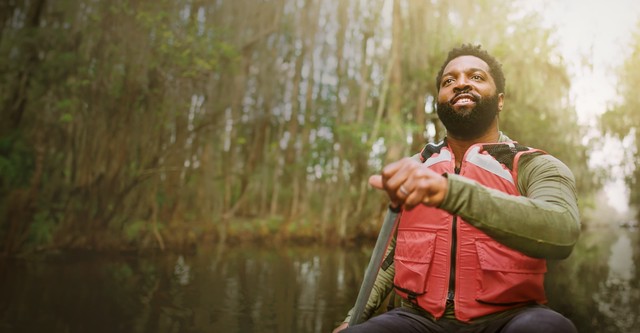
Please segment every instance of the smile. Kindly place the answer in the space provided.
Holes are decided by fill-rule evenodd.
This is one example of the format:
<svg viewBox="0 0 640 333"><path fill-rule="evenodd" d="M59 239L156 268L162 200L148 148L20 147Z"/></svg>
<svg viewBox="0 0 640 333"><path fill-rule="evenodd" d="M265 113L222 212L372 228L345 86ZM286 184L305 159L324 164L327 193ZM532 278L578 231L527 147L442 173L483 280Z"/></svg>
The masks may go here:
<svg viewBox="0 0 640 333"><path fill-rule="evenodd" d="M474 101L468 98L461 98L456 101L454 105L465 105L474 103Z"/></svg>
<svg viewBox="0 0 640 333"><path fill-rule="evenodd" d="M466 93L464 94L460 94L454 97L451 101L451 105L458 106L463 106L468 105L475 104L476 100L475 96L471 94Z"/></svg>

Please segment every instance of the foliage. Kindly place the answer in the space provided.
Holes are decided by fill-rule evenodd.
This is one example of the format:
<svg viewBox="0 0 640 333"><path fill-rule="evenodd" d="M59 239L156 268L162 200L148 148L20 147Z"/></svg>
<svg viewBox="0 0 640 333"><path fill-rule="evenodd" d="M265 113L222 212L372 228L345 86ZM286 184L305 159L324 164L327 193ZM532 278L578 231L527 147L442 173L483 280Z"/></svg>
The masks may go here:
<svg viewBox="0 0 640 333"><path fill-rule="evenodd" d="M383 203L381 196L368 189L367 178L387 160L418 152L425 143L442 137L442 127L424 105L435 97L434 77L449 49L464 42L479 43L502 60L507 76L507 109L502 117L502 130L520 142L545 149L562 159L576 172L581 194L588 197L595 185L581 140L583 129L575 126L575 112L567 97L570 81L555 46L548 43L553 32L539 26L539 16L521 11L517 3L505 0L457 1L395 0L391 1L249 0L207 2L186 0L136 1L34 1L11 1L0 14L0 195L26 201L24 213L2 209L0 236L15 239L11 248L15 252L28 239L58 247L98 247L101 243L164 247L164 239L187 239L178 233L193 230L215 230L220 240L244 227L231 225L232 219L259 219L257 230L264 235L298 233L346 239L363 229L358 222L376 220Z"/></svg>
<svg viewBox="0 0 640 333"><path fill-rule="evenodd" d="M33 168L34 161L32 152L28 143L17 133L12 133L0 138L0 193L5 194L8 189L18 187L27 187Z"/></svg>
<svg viewBox="0 0 640 333"><path fill-rule="evenodd" d="M52 236L57 226L55 222L46 215L48 213L41 212L35 216L33 223L31 225L29 232L29 239L27 244L34 246L48 246L53 241Z"/></svg>
<svg viewBox="0 0 640 333"><path fill-rule="evenodd" d="M602 129L607 134L612 135L620 140L629 139L631 142L631 146L626 148L626 159L623 163L627 184L630 190L630 196L629 201L636 209L640 207L640 167L640 125L640 97L637 92L638 87L640 87L640 23L633 35L632 42L626 60L618 70L618 87L617 87L619 99L607 112L602 115L601 120Z"/></svg>
<svg viewBox="0 0 640 333"><path fill-rule="evenodd" d="M147 222L142 220L138 220L127 224L124 228L124 236L126 240L130 242L135 240L140 237L141 233L144 231L147 226Z"/></svg>

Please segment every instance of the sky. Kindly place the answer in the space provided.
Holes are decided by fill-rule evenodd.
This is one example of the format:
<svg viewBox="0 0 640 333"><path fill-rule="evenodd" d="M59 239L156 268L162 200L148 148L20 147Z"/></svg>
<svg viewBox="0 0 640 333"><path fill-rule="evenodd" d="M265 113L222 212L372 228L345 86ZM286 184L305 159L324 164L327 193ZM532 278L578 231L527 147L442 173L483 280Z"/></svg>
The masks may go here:
<svg viewBox="0 0 640 333"><path fill-rule="evenodd" d="M554 27L559 40L558 47L569 63L574 74L579 80L573 91L581 123L585 123L604 110L608 101L615 97L615 76L611 73L626 57L631 34L640 18L640 3L636 0L565 0L557 1L545 0L525 2L537 8L543 7L541 11L546 21L544 24ZM589 71L583 66L582 71L578 67L590 62L592 66ZM535 3L546 5L541 6Z"/></svg>
<svg viewBox="0 0 640 333"><path fill-rule="evenodd" d="M543 24L555 29L559 50L569 66L570 73L574 78L572 84L571 95L574 102L580 123L589 126L595 126L597 117L607 109L616 99L616 85L615 68L620 66L629 52L630 38L640 19L640 0L531 0L522 2L526 6L531 6L531 9L542 13L544 20ZM595 167L607 167L614 175L623 173L618 165L623 156L623 147L632 145L631 141L620 142L608 139L603 148L614 154L605 156L603 152L594 152L591 165ZM606 184L605 189L610 205L623 213L628 210L628 191L622 179L619 177ZM595 137L601 136L593 127L588 136Z"/></svg>

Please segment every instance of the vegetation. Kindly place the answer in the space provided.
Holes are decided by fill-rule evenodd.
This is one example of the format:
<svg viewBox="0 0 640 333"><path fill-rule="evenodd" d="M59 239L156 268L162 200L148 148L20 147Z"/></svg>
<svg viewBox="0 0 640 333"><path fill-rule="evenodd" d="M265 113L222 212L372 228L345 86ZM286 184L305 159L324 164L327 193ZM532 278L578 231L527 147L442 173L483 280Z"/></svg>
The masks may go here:
<svg viewBox="0 0 640 333"><path fill-rule="evenodd" d="M640 131L640 97L636 91L640 84L640 24L631 38L633 40L628 57L618 72L618 94L619 99L601 118L601 124L605 133L627 143L623 145L626 159L623 163L622 171L625 177L630 192L629 203L637 212L640 220L640 166Z"/></svg>
<svg viewBox="0 0 640 333"><path fill-rule="evenodd" d="M257 236L276 239L297 237L328 242L344 241L376 231L386 200L367 186L367 178L387 161L418 152L426 142L440 139L444 135L433 111L435 75L448 50L465 42L480 44L502 60L507 80L507 101L501 118L502 130L523 144L539 147L561 158L576 174L582 202L588 202L598 183L587 165L587 149L582 143L583 129L576 125L576 113L568 96L570 82L564 62L550 41L551 31L539 27L540 18L507 0L453 1L236 0L232 1L174 0L133 1L119 0L16 0L0 3L0 238L4 253L53 248L112 249L163 248Z"/></svg>

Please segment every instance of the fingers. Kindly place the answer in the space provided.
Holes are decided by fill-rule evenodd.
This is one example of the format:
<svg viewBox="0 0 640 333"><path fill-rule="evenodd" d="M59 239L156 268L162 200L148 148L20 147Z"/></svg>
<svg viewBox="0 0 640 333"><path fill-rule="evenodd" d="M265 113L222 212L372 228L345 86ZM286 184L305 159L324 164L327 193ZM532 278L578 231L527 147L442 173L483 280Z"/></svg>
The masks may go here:
<svg viewBox="0 0 640 333"><path fill-rule="evenodd" d="M384 184L383 177L382 175L372 175L369 179L369 184L373 187L379 190L383 190L386 191L390 199L391 203L391 207L396 208L400 207L402 205L402 201L395 195L391 192L386 190L386 188Z"/></svg>
<svg viewBox="0 0 640 333"><path fill-rule="evenodd" d="M348 323L345 322L340 325L333 330L332 333L336 333L340 332L349 327Z"/></svg>
<svg viewBox="0 0 640 333"><path fill-rule="evenodd" d="M398 192L401 185L403 185L412 172L413 169L420 166L418 162L409 158L405 158L403 159L385 166L382 172L382 178L385 191L386 190L389 192Z"/></svg>
<svg viewBox="0 0 640 333"><path fill-rule="evenodd" d="M408 197L410 193L403 185L400 185L399 190L400 194L401 194L406 197Z"/></svg>
<svg viewBox="0 0 640 333"><path fill-rule="evenodd" d="M426 178L422 178L415 181L416 186L406 198L403 203L403 209L409 210L421 204L429 206L437 206L441 203L447 188L447 180L442 176L435 174L431 174ZM411 183L411 179L406 182Z"/></svg>
<svg viewBox="0 0 640 333"><path fill-rule="evenodd" d="M405 183L412 172L411 170L416 167L417 162L407 158L406 158L390 164L385 167L382 172L382 187L387 193L392 203L392 205L397 207L402 205L410 192L406 187L402 187Z"/></svg>
<svg viewBox="0 0 640 333"><path fill-rule="evenodd" d="M385 190L387 193L390 199L390 206L395 209L399 208L402 204L402 200L401 200L396 196L398 195L393 195L393 193L386 191L385 186L383 182L383 176L381 175L372 175L369 179L369 184L373 187L379 190Z"/></svg>
<svg viewBox="0 0 640 333"><path fill-rule="evenodd" d="M382 176L380 175L371 175L369 179L369 184L373 187L380 190L384 189L383 185Z"/></svg>
<svg viewBox="0 0 640 333"><path fill-rule="evenodd" d="M383 170L381 175L374 175L369 178L369 183L375 188L386 192L391 200L392 205L396 207L402 205L404 209L410 210L416 206L422 204L430 206L437 206L441 203L448 188L448 184L446 178L436 173L427 167L413 159L407 158L387 165Z"/></svg>

